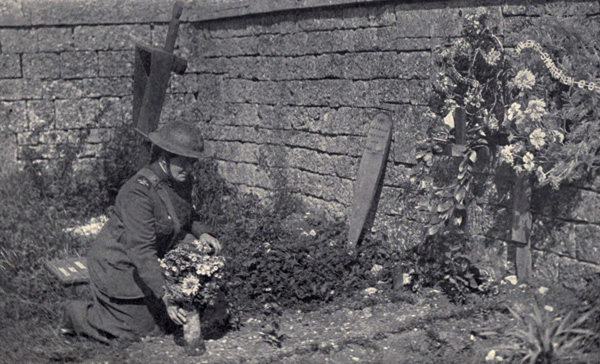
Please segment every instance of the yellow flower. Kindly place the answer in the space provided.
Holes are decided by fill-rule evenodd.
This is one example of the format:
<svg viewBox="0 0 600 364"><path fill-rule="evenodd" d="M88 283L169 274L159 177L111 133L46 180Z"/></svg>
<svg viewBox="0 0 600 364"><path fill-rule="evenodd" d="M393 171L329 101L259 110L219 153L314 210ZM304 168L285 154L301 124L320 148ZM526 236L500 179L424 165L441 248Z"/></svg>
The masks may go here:
<svg viewBox="0 0 600 364"><path fill-rule="evenodd" d="M537 128L530 134L529 139L532 145L538 150L542 148L545 144L545 140L546 134L541 128Z"/></svg>
<svg viewBox="0 0 600 364"><path fill-rule="evenodd" d="M535 167L534 160L534 156L531 152L527 152L523 158L523 162L524 162L523 166L525 169L526 170L530 172L533 171L534 167Z"/></svg>
<svg viewBox="0 0 600 364"><path fill-rule="evenodd" d="M533 120L539 120L543 117L546 112L545 107L546 109L546 103L543 101L538 99L534 99L529 101L525 114L528 116Z"/></svg>
<svg viewBox="0 0 600 364"><path fill-rule="evenodd" d="M532 88L535 84L536 79L532 72L528 70L522 70L517 73L513 82L514 85L521 90L528 90Z"/></svg>
<svg viewBox="0 0 600 364"><path fill-rule="evenodd" d="M507 112L507 119L510 121L514 120L518 123L520 123L523 117L520 104L516 102L512 104Z"/></svg>
<svg viewBox="0 0 600 364"><path fill-rule="evenodd" d="M514 153L513 155L514 150L514 146L512 145L509 145L501 147L499 155L500 160L510 165L513 165L514 161Z"/></svg>
<svg viewBox="0 0 600 364"><path fill-rule="evenodd" d="M192 275L187 275L189 276L185 277L182 283L182 292L186 295L191 296L195 295L198 291L199 287L199 283L200 283L198 278Z"/></svg>

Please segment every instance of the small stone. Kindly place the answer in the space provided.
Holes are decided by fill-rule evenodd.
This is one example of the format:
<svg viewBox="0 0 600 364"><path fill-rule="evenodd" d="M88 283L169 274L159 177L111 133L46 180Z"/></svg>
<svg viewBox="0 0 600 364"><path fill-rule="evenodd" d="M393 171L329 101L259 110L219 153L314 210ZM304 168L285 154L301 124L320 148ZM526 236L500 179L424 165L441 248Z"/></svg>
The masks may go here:
<svg viewBox="0 0 600 364"><path fill-rule="evenodd" d="M552 306L546 305L544 306L544 310L545 310L549 312L553 312L554 310L554 308Z"/></svg>
<svg viewBox="0 0 600 364"><path fill-rule="evenodd" d="M509 282L513 285L516 285L518 281L516 276L514 275L509 276L505 277L505 280Z"/></svg>
<svg viewBox="0 0 600 364"><path fill-rule="evenodd" d="M545 295L548 291L549 289L547 287L543 287L543 286L539 288L538 291L540 294Z"/></svg>
<svg viewBox="0 0 600 364"><path fill-rule="evenodd" d="M486 356L485 359L485 361L491 361L495 360L496 355L496 351L494 350L490 350Z"/></svg>

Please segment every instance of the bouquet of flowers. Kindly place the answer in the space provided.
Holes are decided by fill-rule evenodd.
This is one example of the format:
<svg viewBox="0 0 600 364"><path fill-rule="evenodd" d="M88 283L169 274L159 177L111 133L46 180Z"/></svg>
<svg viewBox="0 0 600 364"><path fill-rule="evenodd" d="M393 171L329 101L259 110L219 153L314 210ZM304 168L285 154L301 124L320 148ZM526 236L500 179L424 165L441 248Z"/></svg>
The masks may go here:
<svg viewBox="0 0 600 364"><path fill-rule="evenodd" d="M220 286L220 281L223 277L225 258L215 255L211 246L196 239L185 239L176 248L168 252L160 262L166 281L166 294L170 300L184 306L193 306L200 307L208 305L213 305Z"/></svg>

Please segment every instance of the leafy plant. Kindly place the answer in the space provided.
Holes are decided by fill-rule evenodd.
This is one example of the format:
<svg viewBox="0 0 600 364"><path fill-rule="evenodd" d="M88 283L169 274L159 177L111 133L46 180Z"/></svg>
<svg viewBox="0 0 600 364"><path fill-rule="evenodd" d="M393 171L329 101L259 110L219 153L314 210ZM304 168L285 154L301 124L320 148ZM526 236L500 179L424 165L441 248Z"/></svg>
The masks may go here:
<svg viewBox="0 0 600 364"><path fill-rule="evenodd" d="M589 310L575 318L573 310L564 317L556 317L534 304L533 312L524 317L509 307L510 312L517 321L517 328L508 333L508 339L514 341L514 345L504 346L499 349L509 351L515 359L520 359L520 363L541 364L546 364L571 358L580 358L585 356L584 345L586 340L595 336L593 332L582 327L596 310Z"/></svg>

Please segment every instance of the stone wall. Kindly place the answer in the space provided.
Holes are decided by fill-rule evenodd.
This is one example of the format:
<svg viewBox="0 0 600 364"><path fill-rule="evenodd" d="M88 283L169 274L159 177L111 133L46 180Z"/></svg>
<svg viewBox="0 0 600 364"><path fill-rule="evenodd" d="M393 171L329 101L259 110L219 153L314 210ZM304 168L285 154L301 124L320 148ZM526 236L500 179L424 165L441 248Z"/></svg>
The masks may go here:
<svg viewBox="0 0 600 364"><path fill-rule="evenodd" d="M352 189L369 123L377 112L388 111L394 122L394 136L374 229L383 230L402 247L412 246L421 239L421 230L412 206L404 202L408 170L414 161L415 143L427 129L426 117L432 69L431 50L435 45L460 34L462 17L485 8L508 46L515 46L520 28L534 23L545 2L525 1L490 1L486 7L473 7L471 1L335 1L315 0L271 2L278 5L277 12L268 12L267 0L254 3L245 0L186 1L175 53L189 60L188 70L181 76L173 75L163 112L163 121L176 117L197 123L215 146L221 175L243 190L264 194L283 187L302 197L309 207L342 217L347 214L353 195ZM36 151L41 162L60 158L60 144L84 138L81 162L94 158L112 133L113 126L131 122L133 50L136 43L163 45L172 2L164 0L107 1L103 2L13 0L0 5L0 98L2 135L2 170L17 165L25 148ZM537 245L540 250L536 262L552 261L550 276L574 262L585 262L577 267L597 269L600 262L598 214L599 197L597 184L573 189L586 196L576 218L541 213L538 220L561 226L550 230ZM501 233L494 234L501 222L487 228L483 217L477 235L485 242L484 259L494 261L511 253ZM568 2L571 12L599 18L600 6L597 1ZM506 213L507 207L490 203L494 222Z"/></svg>

